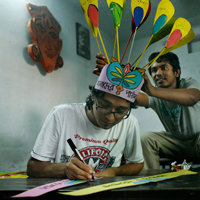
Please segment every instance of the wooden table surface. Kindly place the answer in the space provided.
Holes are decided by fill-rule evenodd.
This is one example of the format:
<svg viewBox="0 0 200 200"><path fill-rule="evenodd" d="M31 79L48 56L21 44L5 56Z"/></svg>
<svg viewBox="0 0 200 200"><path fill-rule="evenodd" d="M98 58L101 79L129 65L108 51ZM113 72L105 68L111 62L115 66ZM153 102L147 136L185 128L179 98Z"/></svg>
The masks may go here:
<svg viewBox="0 0 200 200"><path fill-rule="evenodd" d="M39 199L45 199L49 198L54 199L88 199L96 199L94 200L103 199L116 199L114 200L123 199L163 199L161 200L170 199L174 199L178 200L185 199L200 199L200 171L198 174L192 175L185 175L175 178L158 182L145 184L131 187L120 188L102 192L80 197L76 197L61 195L57 193L57 191L53 191L36 198ZM24 178L18 179L0 179L0 199L5 198L36 187L49 183L61 180L56 178ZM168 169L161 169L159 170L142 170L138 175L132 176L122 176L105 178L94 181L88 182L82 184L61 189L59 191L72 191L81 189L101 184L132 179L170 172L172 171Z"/></svg>

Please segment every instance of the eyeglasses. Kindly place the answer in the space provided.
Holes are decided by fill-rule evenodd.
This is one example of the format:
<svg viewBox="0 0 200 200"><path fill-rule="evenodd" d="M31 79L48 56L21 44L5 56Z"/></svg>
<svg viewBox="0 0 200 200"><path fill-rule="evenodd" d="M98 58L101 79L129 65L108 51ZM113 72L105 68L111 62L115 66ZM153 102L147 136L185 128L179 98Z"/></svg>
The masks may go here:
<svg viewBox="0 0 200 200"><path fill-rule="evenodd" d="M104 114L109 115L107 114L113 113L114 116L119 119L127 119L129 117L131 110L130 108L127 113L119 112L112 112L111 110L97 105L97 100L95 97L96 109L97 111Z"/></svg>

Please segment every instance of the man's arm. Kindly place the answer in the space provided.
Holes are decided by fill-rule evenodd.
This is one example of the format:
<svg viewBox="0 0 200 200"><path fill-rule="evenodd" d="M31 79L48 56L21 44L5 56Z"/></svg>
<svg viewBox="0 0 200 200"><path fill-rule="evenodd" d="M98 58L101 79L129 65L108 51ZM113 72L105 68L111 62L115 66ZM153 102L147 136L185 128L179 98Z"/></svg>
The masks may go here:
<svg viewBox="0 0 200 200"><path fill-rule="evenodd" d="M144 163L130 163L117 167L108 168L104 170L101 172L95 174L96 177L106 177L123 176L130 176L136 174L137 174L143 169Z"/></svg>
<svg viewBox="0 0 200 200"><path fill-rule="evenodd" d="M41 161L37 160L32 157L31 157L28 162L27 167L27 175L31 177L52 177L65 178L67 176L67 172L66 163L59 163L57 164L51 163L47 161Z"/></svg>
<svg viewBox="0 0 200 200"><path fill-rule="evenodd" d="M151 96L169 101L176 103L180 105L187 106L192 106L196 104L200 99L200 92L199 90L194 88L186 89L183 88L179 89L161 88L159 88L153 87L147 75L145 73L144 77L145 81L143 89L144 92L150 96Z"/></svg>
<svg viewBox="0 0 200 200"><path fill-rule="evenodd" d="M81 161L76 158L72 158L70 162L66 163L51 163L47 161L40 161L31 157L28 162L27 167L27 175L31 177L39 177L60 178L79 179L84 179L84 180L93 178L91 176L91 175L93 172L93 170L88 166L87 166L81 162Z"/></svg>
<svg viewBox="0 0 200 200"><path fill-rule="evenodd" d="M136 98L138 103L138 106L145 107L147 108L149 106L148 97L145 93L143 93L139 92Z"/></svg>
<svg viewBox="0 0 200 200"><path fill-rule="evenodd" d="M192 106L196 104L200 99L200 91L194 88L188 89L175 89L159 88L155 88L154 93L153 91L151 96L152 96L169 101L176 103L180 105L187 106Z"/></svg>

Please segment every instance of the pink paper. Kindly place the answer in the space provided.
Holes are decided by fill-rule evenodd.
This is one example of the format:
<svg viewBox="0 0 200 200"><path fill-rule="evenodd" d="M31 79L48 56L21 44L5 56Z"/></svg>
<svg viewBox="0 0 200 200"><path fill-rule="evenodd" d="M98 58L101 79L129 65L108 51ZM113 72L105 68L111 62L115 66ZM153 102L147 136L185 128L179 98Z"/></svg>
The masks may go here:
<svg viewBox="0 0 200 200"><path fill-rule="evenodd" d="M68 187L70 186L79 184L87 182L87 180L76 180L64 179L66 180L62 180L60 181L54 182L37 187L21 193L17 195L11 196L11 198L15 198L30 197L34 197L42 195L48 192L56 190L61 188Z"/></svg>

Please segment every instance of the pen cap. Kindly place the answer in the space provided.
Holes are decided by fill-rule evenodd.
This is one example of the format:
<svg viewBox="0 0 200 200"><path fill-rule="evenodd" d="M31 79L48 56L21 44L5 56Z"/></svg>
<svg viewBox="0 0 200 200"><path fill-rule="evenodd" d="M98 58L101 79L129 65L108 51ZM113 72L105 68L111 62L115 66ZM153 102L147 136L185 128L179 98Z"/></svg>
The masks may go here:
<svg viewBox="0 0 200 200"><path fill-rule="evenodd" d="M75 151L76 147L71 139L68 139L67 141L73 151Z"/></svg>

